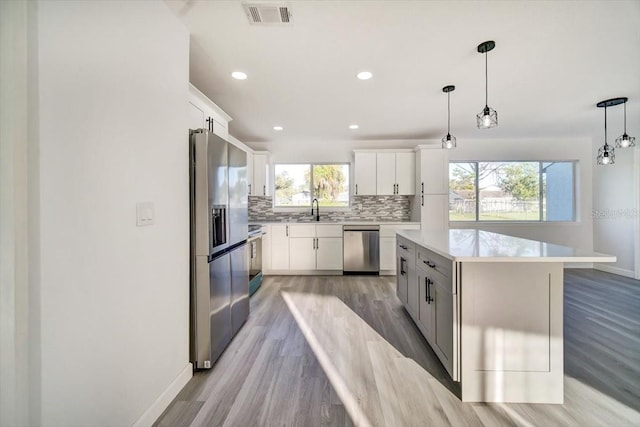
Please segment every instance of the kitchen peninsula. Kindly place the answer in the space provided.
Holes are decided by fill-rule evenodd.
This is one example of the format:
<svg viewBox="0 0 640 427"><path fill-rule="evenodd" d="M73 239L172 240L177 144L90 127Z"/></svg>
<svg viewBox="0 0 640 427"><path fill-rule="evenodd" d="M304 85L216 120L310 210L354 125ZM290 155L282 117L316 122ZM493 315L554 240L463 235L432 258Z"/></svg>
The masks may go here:
<svg viewBox="0 0 640 427"><path fill-rule="evenodd" d="M564 403L563 386L563 269L566 262L616 262L613 256L473 229L452 229L437 231L404 230L397 233L397 295L453 379L461 383L461 400L472 402Z"/></svg>

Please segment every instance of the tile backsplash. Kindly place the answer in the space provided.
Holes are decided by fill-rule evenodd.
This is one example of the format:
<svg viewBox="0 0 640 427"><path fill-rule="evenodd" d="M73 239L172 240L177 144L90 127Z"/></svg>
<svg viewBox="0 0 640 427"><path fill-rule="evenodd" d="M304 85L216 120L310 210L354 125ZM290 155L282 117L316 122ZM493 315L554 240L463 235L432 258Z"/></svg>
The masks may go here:
<svg viewBox="0 0 640 427"><path fill-rule="evenodd" d="M320 207L321 221L349 221L353 220L380 221L408 221L411 217L410 210L411 196L393 196L352 196L350 208L337 211L329 211L329 208ZM273 212L273 199L269 196L249 196L249 209L248 213L250 222L270 221L310 222L314 220L310 213L310 208L302 212Z"/></svg>

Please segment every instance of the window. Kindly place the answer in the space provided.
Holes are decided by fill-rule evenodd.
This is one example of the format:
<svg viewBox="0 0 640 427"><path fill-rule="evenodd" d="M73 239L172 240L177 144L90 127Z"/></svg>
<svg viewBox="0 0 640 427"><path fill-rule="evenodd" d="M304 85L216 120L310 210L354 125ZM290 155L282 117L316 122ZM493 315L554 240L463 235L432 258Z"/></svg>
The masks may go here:
<svg viewBox="0 0 640 427"><path fill-rule="evenodd" d="M349 164L275 164L275 190L274 207L310 207L313 199L317 198L320 206L329 207L349 207Z"/></svg>
<svg viewBox="0 0 640 427"><path fill-rule="evenodd" d="M528 162L452 162L449 167L449 186L450 190L449 221L573 221L575 217L574 198L574 162L547 162L532 161Z"/></svg>

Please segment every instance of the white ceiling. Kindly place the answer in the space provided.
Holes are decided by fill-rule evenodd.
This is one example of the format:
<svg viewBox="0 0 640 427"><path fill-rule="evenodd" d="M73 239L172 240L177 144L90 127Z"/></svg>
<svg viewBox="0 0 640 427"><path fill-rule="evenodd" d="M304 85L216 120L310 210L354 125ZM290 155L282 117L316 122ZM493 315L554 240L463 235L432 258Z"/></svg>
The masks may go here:
<svg viewBox="0 0 640 427"><path fill-rule="evenodd" d="M446 132L446 97L441 88L451 83L457 87L451 95L451 132L461 144L465 139L506 138L603 137L603 111L594 106L600 100L621 96L629 96L627 126L630 134L640 138L640 1L288 1L294 23L289 26L250 26L240 1L206 1L180 0L166 2L191 32L190 81L231 116L230 132L243 142L302 144L323 141L329 144L347 140L387 140L440 139ZM499 126L489 130L476 129L475 116L484 106L484 56L476 52L478 43L494 39L497 47L489 53L489 105L499 112ZM609 109L610 142L622 132L622 106ZM231 71L244 70L249 76L244 82L230 78ZM366 82L354 77L361 70L370 70L375 76ZM276 124L285 127L280 133L271 129ZM354 122L361 127L355 131L347 129Z"/></svg>

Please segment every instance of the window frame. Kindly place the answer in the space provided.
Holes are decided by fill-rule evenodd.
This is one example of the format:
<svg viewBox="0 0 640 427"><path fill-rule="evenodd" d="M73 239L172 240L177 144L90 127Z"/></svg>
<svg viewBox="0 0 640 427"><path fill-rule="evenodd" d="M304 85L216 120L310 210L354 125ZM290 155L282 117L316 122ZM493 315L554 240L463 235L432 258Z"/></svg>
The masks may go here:
<svg viewBox="0 0 640 427"><path fill-rule="evenodd" d="M448 162L449 166L447 172L449 176L451 164L459 163L476 164L476 173L474 179L475 201L475 220L450 220L450 212L448 215L448 222L459 224L473 224L477 223L494 224L512 224L516 223L531 224L541 223L550 224L569 224L578 222L577 207L577 196L576 192L578 187L577 178L578 160L559 160L556 159L552 160L454 160ZM478 169L479 163L538 163L539 172L538 181L539 189L538 193L539 203L539 220L484 220L480 219L480 195ZM543 190L543 172L545 163L551 164L556 163L572 163L572 219L568 220L553 220L551 221L543 219L543 209L544 205ZM449 198L451 193L450 182L450 178L448 175L449 185Z"/></svg>
<svg viewBox="0 0 640 427"><path fill-rule="evenodd" d="M311 180L310 184L311 202L314 198L314 179L313 166L333 165L346 166L348 167L347 176L348 182L346 186L348 193L348 201L346 206L321 206L324 211L343 211L351 209L351 198L352 194L351 187L351 177L352 171L351 166L351 162L291 162L289 163L274 163L273 168L273 180L274 186L273 190L272 207L275 212L304 212L311 208L311 205L307 206L284 206L276 204L276 190L275 186L276 178L276 170L277 166L299 165L308 165L310 168Z"/></svg>

